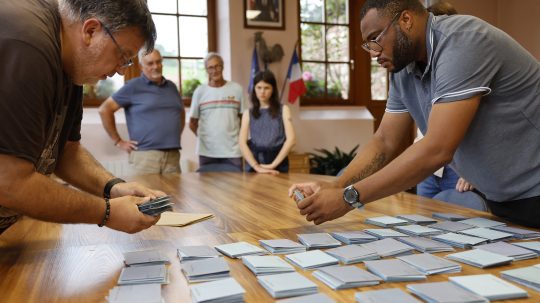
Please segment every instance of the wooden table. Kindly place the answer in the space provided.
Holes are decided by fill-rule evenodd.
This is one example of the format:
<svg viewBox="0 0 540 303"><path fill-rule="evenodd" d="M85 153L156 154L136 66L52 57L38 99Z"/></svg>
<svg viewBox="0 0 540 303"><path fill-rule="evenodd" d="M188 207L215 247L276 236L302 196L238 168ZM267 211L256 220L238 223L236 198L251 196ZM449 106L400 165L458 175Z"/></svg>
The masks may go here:
<svg viewBox="0 0 540 303"><path fill-rule="evenodd" d="M246 241L256 244L259 239L287 238L297 240L296 234L301 233L358 230L369 227L362 223L366 218L381 215L416 214L430 215L434 211L451 212L472 216L477 215L490 218L490 214L466 209L404 193L398 194L367 205L362 211L353 211L340 219L317 226L305 221L304 217L299 214L294 202L287 197L287 189L292 183L310 180L330 180L329 177L297 174L284 174L277 176L229 173L188 173L179 175L150 175L131 178L170 194L176 199L175 211L184 212L213 213L215 218L182 228L166 227L153 227L145 231L132 235L90 225L65 225L42 222L25 218L0 235L0 302L103 302L108 290L115 286L123 264L123 252L146 249L160 249L170 257L170 284L162 286L165 302L191 302L189 285L182 274L176 254L176 247L183 245L214 245L240 241ZM245 302L270 302L274 301L258 283L255 276L239 261L226 258L230 265L232 276L246 289ZM329 295L339 302L355 302L354 293L365 290L397 287L405 289L407 282L395 283L383 283L377 286L334 291L313 277L312 272L296 269L318 285L320 291ZM453 275L464 275L490 273L499 276L500 271L540 263L540 258L518 261L513 264L484 270L465 265L462 272ZM540 293L521 286L528 291L531 298L504 302L540 302ZM430 275L427 281L446 281L449 275Z"/></svg>

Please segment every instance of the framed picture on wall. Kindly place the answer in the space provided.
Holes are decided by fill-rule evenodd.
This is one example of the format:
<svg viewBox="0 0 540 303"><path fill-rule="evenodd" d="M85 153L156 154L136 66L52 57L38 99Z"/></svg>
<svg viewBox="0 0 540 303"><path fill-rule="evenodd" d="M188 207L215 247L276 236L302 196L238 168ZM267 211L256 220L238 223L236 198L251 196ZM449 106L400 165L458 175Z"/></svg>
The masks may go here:
<svg viewBox="0 0 540 303"><path fill-rule="evenodd" d="M245 28L271 29L278 30L285 30L285 15L284 0L244 0L244 24Z"/></svg>

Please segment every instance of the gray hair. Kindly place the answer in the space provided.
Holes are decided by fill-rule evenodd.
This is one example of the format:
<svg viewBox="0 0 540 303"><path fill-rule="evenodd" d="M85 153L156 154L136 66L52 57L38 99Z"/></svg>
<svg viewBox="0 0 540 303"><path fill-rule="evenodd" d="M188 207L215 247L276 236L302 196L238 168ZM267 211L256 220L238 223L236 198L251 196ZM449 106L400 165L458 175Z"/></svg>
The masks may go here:
<svg viewBox="0 0 540 303"><path fill-rule="evenodd" d="M138 28L145 41L145 47L147 52L152 51L157 36L155 26L145 0L61 0L59 3L60 12L71 22L77 22L84 21L90 18L95 18L99 20L113 33L125 28L134 26Z"/></svg>
<svg viewBox="0 0 540 303"><path fill-rule="evenodd" d="M153 48L155 49L148 51L144 49L140 49L138 53L138 58L139 64L142 64L142 58L152 53L153 52L157 52L161 57L161 53L157 48Z"/></svg>
<svg viewBox="0 0 540 303"><path fill-rule="evenodd" d="M218 58L222 66L224 63L223 59L219 53L215 52L210 52L205 56L204 60L204 64L205 68L207 67L207 63L210 59L214 58Z"/></svg>

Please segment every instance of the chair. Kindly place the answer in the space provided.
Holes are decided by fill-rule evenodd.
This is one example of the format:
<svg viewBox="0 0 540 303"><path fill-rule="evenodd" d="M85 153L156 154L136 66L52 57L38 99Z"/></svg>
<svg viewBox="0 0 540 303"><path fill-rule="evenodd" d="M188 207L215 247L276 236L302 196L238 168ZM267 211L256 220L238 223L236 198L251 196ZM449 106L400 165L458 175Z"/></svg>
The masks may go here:
<svg viewBox="0 0 540 303"><path fill-rule="evenodd" d="M196 171L200 173L205 172L243 172L239 168L231 164L227 163L212 163L210 164L204 165L200 167Z"/></svg>
<svg viewBox="0 0 540 303"><path fill-rule="evenodd" d="M454 204L473 209L483 211L488 211L488 209L485 200L479 195L471 191L461 192L454 189L449 189L441 192L434 196L433 199L443 201Z"/></svg>

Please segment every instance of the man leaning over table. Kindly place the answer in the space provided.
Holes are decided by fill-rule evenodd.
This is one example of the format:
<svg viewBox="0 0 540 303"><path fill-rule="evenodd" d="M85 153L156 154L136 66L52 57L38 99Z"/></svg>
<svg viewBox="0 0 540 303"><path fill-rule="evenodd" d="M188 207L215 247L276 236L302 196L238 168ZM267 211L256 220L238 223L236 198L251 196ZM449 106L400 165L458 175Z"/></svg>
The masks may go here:
<svg viewBox="0 0 540 303"><path fill-rule="evenodd" d="M149 199L164 194L135 183L126 183L107 172L79 143L82 114L82 84L93 83L117 73L122 74L132 63L131 59L144 44L149 51L153 48L156 34L152 19L144 0L34 0L22 1L0 0L0 59L2 63L0 70L0 179L0 234L23 215L46 221L62 223L92 223L131 233L145 229L155 224L158 218L144 215L138 211L137 205ZM80 190L62 185L48 177L53 173Z"/></svg>
<svg viewBox="0 0 540 303"><path fill-rule="evenodd" d="M300 189L307 198L297 204L301 214L306 215L306 219L317 224L343 216L356 207L404 190L413 186L443 165L450 163L459 174L485 195L491 213L510 221L527 226L540 227L540 129L540 64L534 57L504 32L475 17L462 15L450 16L432 16L418 0L367 0L361 11L361 29L364 40L362 47L390 72L390 90L385 114L376 133L357 155L341 177L330 183L305 183L293 185L288 192L291 196L294 189ZM405 141L414 121L426 136L411 146Z"/></svg>

